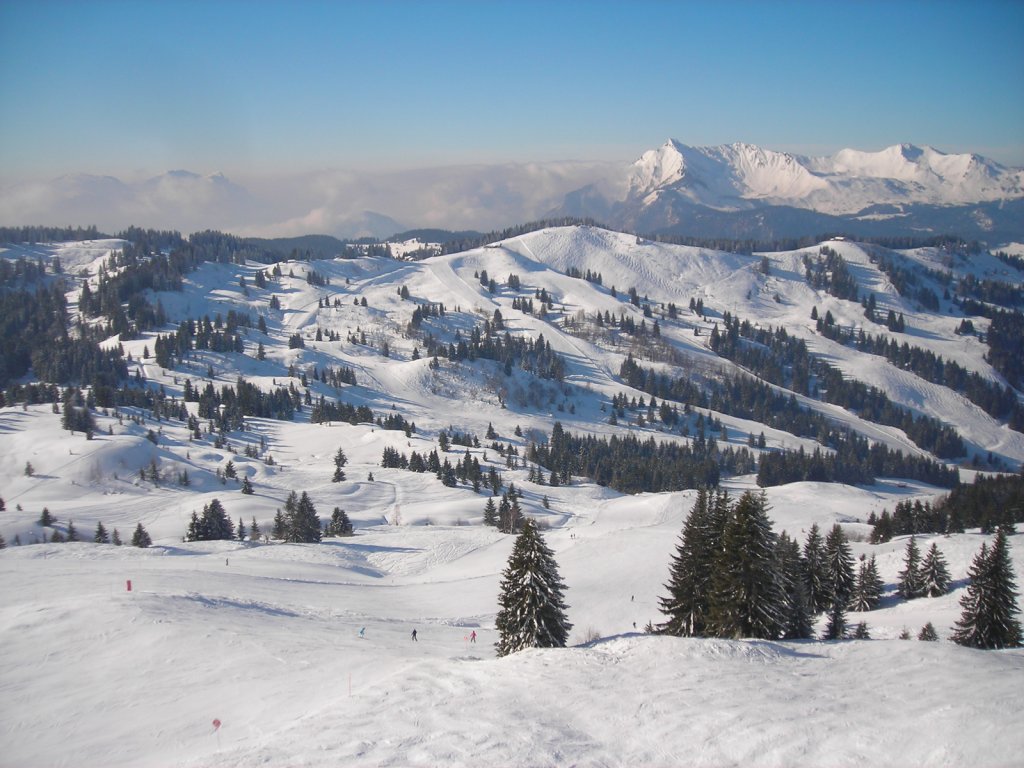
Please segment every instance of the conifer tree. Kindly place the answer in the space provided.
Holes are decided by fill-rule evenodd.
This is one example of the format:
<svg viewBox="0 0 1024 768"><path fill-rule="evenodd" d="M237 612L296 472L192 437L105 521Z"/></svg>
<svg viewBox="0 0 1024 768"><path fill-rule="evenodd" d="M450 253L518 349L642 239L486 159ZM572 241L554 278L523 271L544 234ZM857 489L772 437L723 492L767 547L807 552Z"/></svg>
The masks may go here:
<svg viewBox="0 0 1024 768"><path fill-rule="evenodd" d="M488 498L484 506L483 521L484 524L490 526L497 526L499 521L497 508L494 501L494 496Z"/></svg>
<svg viewBox="0 0 1024 768"><path fill-rule="evenodd" d="M947 565L944 557L938 549L937 544L933 542L922 563L920 572L923 594L929 597L940 597L949 591L951 580Z"/></svg>
<svg viewBox="0 0 1024 768"><path fill-rule="evenodd" d="M94 543L109 543L109 536L102 522L98 522L94 536Z"/></svg>
<svg viewBox="0 0 1024 768"><path fill-rule="evenodd" d="M828 593L830 616L836 612L835 602L840 602L844 611L847 607L853 594L855 583L852 552L844 532L839 524L835 524L825 539L824 553L826 582L826 586Z"/></svg>
<svg viewBox="0 0 1024 768"><path fill-rule="evenodd" d="M48 508L44 506L37 524L43 527L52 527L56 519L51 514Z"/></svg>
<svg viewBox="0 0 1024 768"><path fill-rule="evenodd" d="M1007 538L1004 530L998 530L990 551L984 543L968 571L969 583L966 592L960 601L963 611L961 617L956 623L951 639L958 644L983 649L996 649L1022 646L1022 632L1020 623L1016 616L1019 612L1015 580L1009 556Z"/></svg>
<svg viewBox="0 0 1024 768"><path fill-rule="evenodd" d="M244 476L240 489L242 494L250 495L254 494L254 489L250 481L248 476Z"/></svg>
<svg viewBox="0 0 1024 768"><path fill-rule="evenodd" d="M260 529L255 517L253 516L251 520L250 531L250 541L258 541L261 533Z"/></svg>
<svg viewBox="0 0 1024 768"><path fill-rule="evenodd" d="M817 614L825 610L829 604L824 549L824 544L818 525L814 522L808 532L803 551L804 569L804 578L810 606L812 613Z"/></svg>
<svg viewBox="0 0 1024 768"><path fill-rule="evenodd" d="M669 581L665 586L669 593L667 597L660 598L660 609L669 619L657 627L658 632L678 636L700 636L705 634L710 596L712 569L721 541L722 531L715 513L714 502L706 490L701 489L687 518L670 565Z"/></svg>
<svg viewBox="0 0 1024 768"><path fill-rule="evenodd" d="M118 529L114 527L111 537L111 543L116 546L122 546L122 541Z"/></svg>
<svg viewBox="0 0 1024 768"><path fill-rule="evenodd" d="M905 551L904 568L899 574L898 581L898 591L901 597L907 600L915 599L926 595L922 577L920 552L916 542L916 538L912 535L907 542Z"/></svg>
<svg viewBox="0 0 1024 768"><path fill-rule="evenodd" d="M239 541L245 541L247 534L243 519L240 516L238 523L236 531L237 537Z"/></svg>
<svg viewBox="0 0 1024 768"><path fill-rule="evenodd" d="M132 546L143 548L151 546L152 542L151 538L140 521L140 523L138 523L133 535L131 542Z"/></svg>
<svg viewBox="0 0 1024 768"><path fill-rule="evenodd" d="M804 566L799 543L783 532L779 537L776 549L777 566L786 600L783 639L806 639L813 637L813 618L810 611L804 576Z"/></svg>
<svg viewBox="0 0 1024 768"><path fill-rule="evenodd" d="M869 631L866 622L861 621L856 626L853 635L853 639L862 640L866 640L871 639Z"/></svg>
<svg viewBox="0 0 1024 768"><path fill-rule="evenodd" d="M273 539L282 540L285 538L286 530L286 525L284 517L280 508L277 508L273 522L272 535Z"/></svg>
<svg viewBox="0 0 1024 768"><path fill-rule="evenodd" d="M346 512L341 508L336 506L333 510L331 518L327 525L327 535L345 537L353 535L353 526Z"/></svg>
<svg viewBox="0 0 1024 768"><path fill-rule="evenodd" d="M299 498L293 490L285 502L285 540L290 542L311 543L320 541L322 533L321 523L314 506L307 493L304 490Z"/></svg>
<svg viewBox="0 0 1024 768"><path fill-rule="evenodd" d="M74 525L72 520L69 520L67 529L66 540L69 542L75 542L79 541L79 537L76 529Z"/></svg>
<svg viewBox="0 0 1024 768"><path fill-rule="evenodd" d="M712 580L707 632L716 637L776 639L782 635L785 619L785 598L774 560L776 538L767 514L767 503L763 492L757 494L747 491L738 499L723 530L721 549L716 558Z"/></svg>
<svg viewBox="0 0 1024 768"><path fill-rule="evenodd" d="M0 550L5 549L7 545L5 540L2 534L0 534Z"/></svg>
<svg viewBox="0 0 1024 768"><path fill-rule="evenodd" d="M523 523L502 578L496 622L499 638L496 644L498 656L504 656L529 647L565 647L571 625L567 619L563 593L565 588L560 576L553 553L546 545L534 522L527 518Z"/></svg>
<svg viewBox="0 0 1024 768"><path fill-rule="evenodd" d="M918 641L937 641L938 637L937 633L932 623L929 621L922 628L917 637Z"/></svg>
<svg viewBox="0 0 1024 768"><path fill-rule="evenodd" d="M833 602L828 614L828 621L826 627L822 636L822 640L832 640L845 639L847 624L845 609L846 604L841 595L837 593L833 598Z"/></svg>
<svg viewBox="0 0 1024 768"><path fill-rule="evenodd" d="M332 478L332 482L343 482L346 478L343 468L347 463L347 457L344 452L345 451L340 446L334 457L335 470Z"/></svg>
<svg viewBox="0 0 1024 768"><path fill-rule="evenodd" d="M851 610L861 612L875 610L879 605L884 587L884 583L878 573L875 557L873 553L869 561L863 554L861 558L853 598L851 602Z"/></svg>

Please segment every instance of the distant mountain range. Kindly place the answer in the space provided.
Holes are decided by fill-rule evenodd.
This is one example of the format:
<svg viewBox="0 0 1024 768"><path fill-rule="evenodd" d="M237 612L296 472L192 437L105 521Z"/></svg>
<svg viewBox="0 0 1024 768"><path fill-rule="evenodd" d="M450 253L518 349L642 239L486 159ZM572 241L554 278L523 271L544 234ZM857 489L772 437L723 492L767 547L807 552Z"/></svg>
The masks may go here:
<svg viewBox="0 0 1024 768"><path fill-rule="evenodd" d="M618 228L652 234L667 233L709 237L783 237L842 231L861 235L954 234L986 240L1013 239L1024 235L1024 170L1006 167L975 154L946 154L932 148L902 143L875 153L844 149L831 156L814 158L773 151L749 144L740 143L711 147L691 147L671 139L658 149L647 151L629 168L618 196L610 197L593 184L571 192L553 214L596 217Z"/></svg>
<svg viewBox="0 0 1024 768"><path fill-rule="evenodd" d="M696 148L672 139L660 147L645 152L633 163L558 163L457 166L409 171L325 172L236 183L220 173L202 175L180 169L129 184L111 176L76 174L45 181L27 182L0 189L0 225L53 224L96 225L107 232L133 225L190 232L211 228L268 237L321 233L343 238L386 238L411 227L445 230L498 230L531 220L567 216L593 219L619 230L639 233L764 240L833 233L861 236L919 236L954 234L995 244L1024 240L1024 169L1009 168L976 154L947 154L932 148L900 143L876 153L845 149L827 157L804 157L742 143Z"/></svg>

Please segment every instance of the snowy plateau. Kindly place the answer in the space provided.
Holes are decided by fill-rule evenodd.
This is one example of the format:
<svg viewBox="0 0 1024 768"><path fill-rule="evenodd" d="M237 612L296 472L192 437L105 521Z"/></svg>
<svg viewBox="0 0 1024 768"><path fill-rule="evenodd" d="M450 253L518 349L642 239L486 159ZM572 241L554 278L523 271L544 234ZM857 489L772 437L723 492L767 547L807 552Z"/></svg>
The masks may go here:
<svg viewBox="0 0 1024 768"><path fill-rule="evenodd" d="M697 491L625 494L574 475L568 484L538 483L530 462L510 468L493 443L527 457L531 443L544 444L557 420L568 433L692 444L699 418L720 420L719 445L739 448L763 433L755 453L820 448L814 439L723 412L694 409L673 429L635 409L611 424L613 396L650 397L624 383L619 368L630 353L643 365L705 383L740 370L708 346L726 312L763 328L782 327L847 377L878 388L897 406L956 428L966 449L955 465L966 483L981 469L1019 472L1024 458L1024 436L953 390L817 332L812 313L932 352L992 381L1006 383L986 358L986 318L974 317L975 333L954 333L964 317L947 297L933 310L902 294L879 266L880 253L943 295L933 275L947 273L1021 287L1024 272L984 250L965 254L929 247L895 252L840 239L822 244L841 255L861 292L906 319L902 331L866 321L862 305L809 286L802 258L821 249L743 254L660 243L595 227L546 228L468 251L412 261L381 257L279 262L280 274L259 287L256 274L276 265L205 262L186 275L181 291L156 293L169 325L122 343L132 378L181 402L185 387L234 386L240 377L266 391L286 386L415 423L409 434L368 421L312 423L306 404L290 420L250 417L222 443L171 415L158 421L139 408L96 409L94 438L65 430L50 403L0 407L0 534L0 765L12 768L172 766L1020 766L1024 760L1024 649L982 652L948 642L967 584L967 569L987 536L978 531L918 536L923 549L936 542L948 561L954 588L942 597L902 601L895 592L907 537L870 545L867 518L906 500L935 500L946 491L905 477L880 477L869 486L799 481L765 489L774 527L803 542L810 527L843 526L855 556L875 554L886 591L879 609L847 618L868 623L871 640L779 641L678 638L644 633L647 622L659 623L670 560ZM524 513L538 520L568 589L569 647L494 655L498 587L515 538L482 523L487 491L380 464L386 449L424 454L437 449L442 431L477 435L480 447L450 446L452 463L469 454L521 490ZM355 536L305 544L264 541L184 542L190 516L217 498L233 521L256 522L265 533L291 490L307 491L324 522L340 506L355 525ZM485 359L455 361L423 354L427 337L454 345L498 312L510 336L543 337L565 366L560 380ZM195 350L167 369L154 361L156 338L186 321L231 312L265 318L267 331L242 327L244 352ZM120 240L8 246L3 258L61 259L72 318L86 282L94 288ZM841 153L830 170L782 159L786 178L751 165L746 183L768 197L823 195L838 164L867 177L880 159ZM803 394L800 406L906 455L931 457L904 432ZM595 327L587 318L606 314L659 325L661 361L625 333ZM984 173L923 151L892 153L893 169L910 161L972 182ZM663 151L633 192L650 196L682 172ZM127 541L140 522L154 540L150 548L91 543L99 522ZM357 383L333 385L311 376L312 369L351 368ZM757 488L754 474L723 475L721 486L734 495ZM1024 581L1024 539L1009 537L1018 588ZM41 543L73 520L82 542ZM931 621L941 642L898 639ZM413 310L440 304L446 309L410 329ZM331 482L338 448L347 455L344 482ZM49 530L36 524L44 507L58 520ZM230 460L239 477L223 477Z"/></svg>

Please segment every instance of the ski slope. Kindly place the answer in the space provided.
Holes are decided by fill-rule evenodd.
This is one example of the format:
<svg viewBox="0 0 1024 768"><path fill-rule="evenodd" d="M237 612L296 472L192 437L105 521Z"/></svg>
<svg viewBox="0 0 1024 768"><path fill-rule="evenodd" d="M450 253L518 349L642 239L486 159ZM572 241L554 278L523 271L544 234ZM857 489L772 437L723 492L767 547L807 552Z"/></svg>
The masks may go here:
<svg viewBox="0 0 1024 768"><path fill-rule="evenodd" d="M239 375L265 388L288 385L416 422L411 435L366 424L309 424L307 408L289 422L253 418L220 449L176 419L158 421L134 409L96 414L95 439L64 431L50 404L0 407L0 530L9 546L0 552L0 766L161 766L510 765L1012 766L1024 745L1017 715L1024 703L1024 650L981 653L951 644L898 640L931 621L945 640L958 617L968 568L985 535L919 536L922 552L935 540L949 563L955 589L945 597L904 602L894 597L906 539L869 546L867 518L905 499L933 499L940 490L899 478L883 478L868 488L801 482L766 490L774 526L803 542L811 525L843 525L856 556L875 554L887 591L880 610L847 618L868 623L872 641L778 643L667 638L643 634L647 623L657 623L671 556L696 491L628 496L583 480L556 487L531 482L529 466L511 468L483 436L489 424L521 457L560 420L569 432L688 441L650 424L608 424L608 402L618 391L640 396L617 378L630 344L581 334L570 322L580 311L644 316L625 296L630 287L655 305L664 338L698 380L732 368L707 349L707 336L726 311L765 325L783 325L847 373L875 385L906 406L952 421L975 452L993 451L1014 469L1024 460L1024 439L959 396L878 359L815 336L811 306L851 325L863 321L861 306L812 291L803 280L801 251L770 254L768 275L757 270L762 258L644 241L590 226L545 229L471 251L412 262L372 259L281 263L282 277L255 288L256 264L205 264L188 276L184 291L157 296L174 321L239 311L266 317L267 333L246 329L244 354L200 352L170 371L155 364L153 333L122 343L148 384L180 399L184 383L234 385ZM480 436L470 455L521 490L523 511L539 520L566 583L571 648L494 657L498 585L514 540L482 524L485 491L445 487L433 476L380 467L384 448L428 454L448 427ZM487 360L433 365L408 327L415 306L444 303L445 317L425 319L421 330L447 342L500 313L510 334L544 337L567 361L564 382L546 381ZM323 521L341 506L355 524L356 536L313 544L182 541L191 515L217 497L232 518L268 530L291 490L307 491ZM857 243L833 243L882 307L904 311L911 341L994 378L978 339L953 336L954 317L922 311L900 298ZM59 255L71 279L70 304L117 243L35 246L32 258ZM770 447L815 449L815 440L717 413L735 446L763 431ZM919 451L902 432L807 398L806 405L902 451ZM141 522L155 541L149 550L90 543L98 521L126 541ZM82 543L46 544L37 519L46 506L64 533L72 519ZM337 389L304 374L313 368L351 366L359 383ZM512 309L513 299L544 289L554 304L544 317ZM1024 575L1024 545L1019 534L1009 540L1019 586ZM330 482L339 446L348 456L345 482ZM993 258L981 258L968 268L983 276L1006 267ZM723 483L733 496L757 486L744 475ZM569 269L602 273L602 286L566 276ZM924 249L904 255L927 266L943 256ZM483 269L499 283L493 295L478 280ZM331 283L315 287L305 277L312 268ZM315 341L316 329L338 333L341 341ZM522 278L519 294L504 286L509 273ZM691 296L704 301L703 317L687 309ZM675 321L659 313L671 301L681 310ZM455 444L447 456L454 464L468 449ZM239 493L243 475L255 486L253 496ZM155 463L161 482L139 479ZM240 480L220 476L230 459ZM305 349L288 348L291 335L301 334Z"/></svg>

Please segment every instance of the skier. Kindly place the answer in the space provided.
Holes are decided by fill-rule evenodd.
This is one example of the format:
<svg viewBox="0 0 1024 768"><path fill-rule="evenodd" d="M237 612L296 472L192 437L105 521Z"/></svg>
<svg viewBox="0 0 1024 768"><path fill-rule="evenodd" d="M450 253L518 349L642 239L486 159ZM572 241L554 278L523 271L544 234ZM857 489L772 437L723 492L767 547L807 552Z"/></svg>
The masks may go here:
<svg viewBox="0 0 1024 768"><path fill-rule="evenodd" d="M411 638L413 642L418 642L417 637L417 630L413 629L411 634Z"/></svg>
<svg viewBox="0 0 1024 768"><path fill-rule="evenodd" d="M360 638L364 638L365 636L365 627L363 627L359 630L358 634Z"/></svg>
<svg viewBox="0 0 1024 768"><path fill-rule="evenodd" d="M471 632L470 638L470 642L474 643L476 642L476 638L477 636L475 630Z"/></svg>

